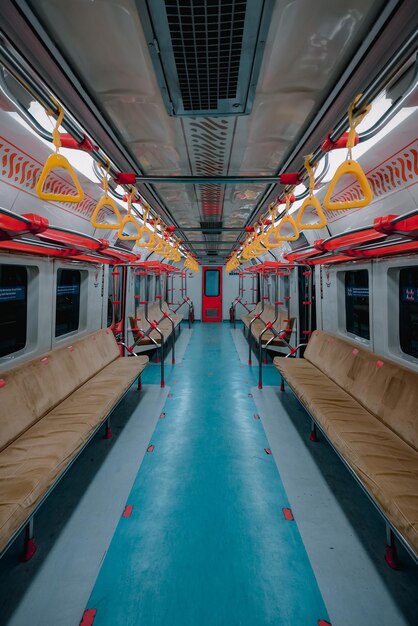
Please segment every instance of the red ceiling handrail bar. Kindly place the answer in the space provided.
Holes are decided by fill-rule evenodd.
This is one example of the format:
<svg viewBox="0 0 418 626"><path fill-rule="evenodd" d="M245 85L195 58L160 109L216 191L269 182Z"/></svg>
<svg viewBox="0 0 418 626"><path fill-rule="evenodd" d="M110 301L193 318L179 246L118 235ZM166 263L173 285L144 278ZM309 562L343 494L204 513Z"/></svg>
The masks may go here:
<svg viewBox="0 0 418 626"><path fill-rule="evenodd" d="M300 262L309 263L312 257L316 257L324 253L323 252L311 246L308 247L305 247L298 250L287 253L285 253L285 257L289 262L293 262L295 263Z"/></svg>
<svg viewBox="0 0 418 626"><path fill-rule="evenodd" d="M360 248L347 251L353 259L366 258L374 258L392 255L398 255L410 253L418 251L418 240L408 241L404 241L397 239L391 241L385 241L382 245L372 246L367 246Z"/></svg>
<svg viewBox="0 0 418 626"><path fill-rule="evenodd" d="M0 249L3 250L23 252L25 253L34 254L46 255L55 257L66 258L77 256L79 251L76 249L64 248L60 246L55 246L52 244L45 244L36 240L18 239L16 240L0 241Z"/></svg>
<svg viewBox="0 0 418 626"><path fill-rule="evenodd" d="M347 233L336 235L322 241L321 246L322 250L329 252L341 252L350 249L350 250L360 245L385 240L387 235L376 231L374 227L368 225L367 227L359 228Z"/></svg>
<svg viewBox="0 0 418 626"><path fill-rule="evenodd" d="M390 215L379 217L374 220L373 227L376 231L387 235L392 234L396 234L414 238L418 238L418 211L416 208L414 211L398 216Z"/></svg>
<svg viewBox="0 0 418 626"><path fill-rule="evenodd" d="M46 230L37 234L37 238L43 241L60 244L80 250L94 252L100 252L104 247L102 241L88 235L60 227L49 226Z"/></svg>
<svg viewBox="0 0 418 626"><path fill-rule="evenodd" d="M29 234L37 234L47 229L49 225L48 219L36 214L31 214L21 215L0 207L0 240L6 240L11 239Z"/></svg>

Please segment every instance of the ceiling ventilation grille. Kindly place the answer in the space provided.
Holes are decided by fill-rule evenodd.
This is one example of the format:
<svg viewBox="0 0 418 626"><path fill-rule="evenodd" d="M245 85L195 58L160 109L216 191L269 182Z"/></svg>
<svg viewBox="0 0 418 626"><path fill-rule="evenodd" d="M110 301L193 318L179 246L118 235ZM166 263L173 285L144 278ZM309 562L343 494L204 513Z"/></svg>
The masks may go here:
<svg viewBox="0 0 418 626"><path fill-rule="evenodd" d="M250 113L251 109L274 0L136 0L139 15L143 25L164 101L170 114L181 116L241 115Z"/></svg>
<svg viewBox="0 0 418 626"><path fill-rule="evenodd" d="M236 99L237 91L247 0L205 0L166 0L165 4L184 111L188 112L218 110L219 100Z"/></svg>
<svg viewBox="0 0 418 626"><path fill-rule="evenodd" d="M223 222L221 221L201 221L200 224L203 231L209 230L212 231L210 234L218 234L220 233L223 226Z"/></svg>

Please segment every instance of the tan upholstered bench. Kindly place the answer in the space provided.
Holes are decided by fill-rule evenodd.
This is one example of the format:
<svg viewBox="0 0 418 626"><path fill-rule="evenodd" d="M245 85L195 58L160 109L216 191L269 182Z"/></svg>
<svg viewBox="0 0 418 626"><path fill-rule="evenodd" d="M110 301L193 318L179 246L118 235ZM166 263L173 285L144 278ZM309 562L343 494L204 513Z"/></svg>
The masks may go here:
<svg viewBox="0 0 418 626"><path fill-rule="evenodd" d="M303 358L274 358L274 364L312 418L313 428L311 439L315 441L315 425L317 425L372 500L388 524L388 544L385 557L389 565L396 566L396 556L393 532L402 541L414 558L418 561L418 373L331 334L316 330L311 337Z"/></svg>
<svg viewBox="0 0 418 626"><path fill-rule="evenodd" d="M30 558L35 548L32 534L33 518L35 511L99 428L106 422L106 434L110 437L109 415L134 382L141 374L148 362L147 356L120 358L119 348L111 331L104 329L91 334L0 374L0 555L4 551L23 527L27 525L26 558Z"/></svg>

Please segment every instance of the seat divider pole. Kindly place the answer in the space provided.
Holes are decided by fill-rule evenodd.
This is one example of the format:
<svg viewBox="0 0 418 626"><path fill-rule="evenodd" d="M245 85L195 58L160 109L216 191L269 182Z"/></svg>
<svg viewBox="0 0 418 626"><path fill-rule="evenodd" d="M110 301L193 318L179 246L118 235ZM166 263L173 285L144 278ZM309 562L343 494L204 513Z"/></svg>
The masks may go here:
<svg viewBox="0 0 418 626"><path fill-rule="evenodd" d="M33 556L37 550L35 541L34 536L34 519L33 514L26 524L25 528L24 551L22 556L22 560L26 562L30 560Z"/></svg>
<svg viewBox="0 0 418 626"><path fill-rule="evenodd" d="M317 429L314 420L312 420L311 425L310 441L312 442L316 442L318 441L317 434Z"/></svg>
<svg viewBox="0 0 418 626"><path fill-rule="evenodd" d="M384 558L387 564L393 569L399 569L399 563L397 553L397 549L395 535L392 529L388 523L386 523L386 547L385 554Z"/></svg>

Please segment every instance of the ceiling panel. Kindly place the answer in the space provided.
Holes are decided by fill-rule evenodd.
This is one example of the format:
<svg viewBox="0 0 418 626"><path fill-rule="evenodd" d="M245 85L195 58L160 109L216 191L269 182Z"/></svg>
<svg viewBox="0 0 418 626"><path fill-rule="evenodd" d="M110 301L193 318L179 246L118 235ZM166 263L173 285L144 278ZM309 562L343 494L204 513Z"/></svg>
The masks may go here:
<svg viewBox="0 0 418 626"><path fill-rule="evenodd" d="M264 53L250 115L176 117L168 114L166 104L167 94L152 60L162 46L173 45L171 40L161 42L149 36L149 27L158 4L162 22L168 18L160 12L167 6L171 9L180 2L135 2L131 0L34 0L28 2L88 92L137 163L144 174L165 176L200 175L275 175L312 115L319 107L344 70L384 4L383 0L276 0L270 17L268 34L263 43ZM185 185L167 183L154 186L156 191L181 227L197 229L202 221L222 222L223 227L242 227L268 189L266 185ZM197 16L202 6L209 7L232 4L227 0L223 3L212 0L184 1L189 11ZM225 232L215 237L222 241L235 241L239 232ZM254 2L240 3L241 10L254 11ZM147 4L149 12L137 10ZM196 240L204 239L203 233L197 233ZM188 29L193 33L193 23L189 22Z"/></svg>

